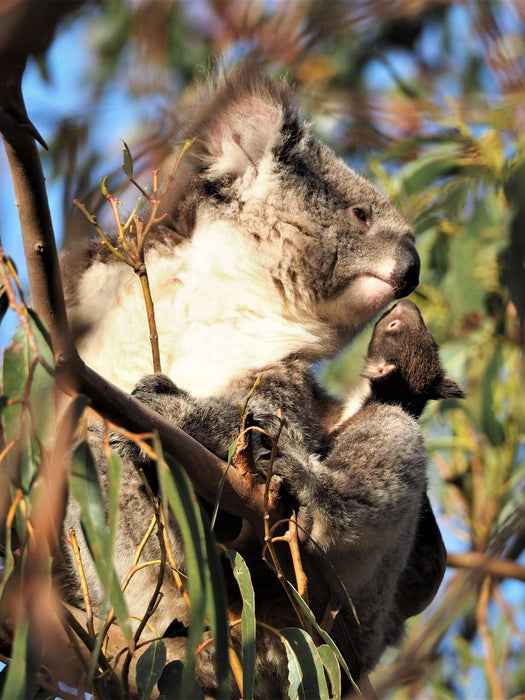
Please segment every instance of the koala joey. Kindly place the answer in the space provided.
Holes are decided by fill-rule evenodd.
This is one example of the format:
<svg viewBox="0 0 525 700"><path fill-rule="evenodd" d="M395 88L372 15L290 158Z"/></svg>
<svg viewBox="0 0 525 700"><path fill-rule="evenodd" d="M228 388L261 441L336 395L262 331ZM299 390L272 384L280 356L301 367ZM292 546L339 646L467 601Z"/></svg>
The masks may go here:
<svg viewBox="0 0 525 700"><path fill-rule="evenodd" d="M322 613L331 589L315 571L316 563L327 556L352 595L362 602L361 616L374 631L371 641L361 637L355 654L348 640L348 657L355 658L354 671L372 667L396 627L395 584L409 554L425 488L423 440L414 418L400 407L382 404L363 407L369 418L354 426L349 416L330 434L342 407L322 391L312 374L310 362L331 357L354 339L367 323L393 300L409 295L417 285L420 265L411 229L387 198L324 145L301 119L289 84L273 81L248 64L216 80L187 124L184 136L195 139L162 202L163 220L147 238L146 259L157 321L163 376L148 377L138 383L134 393L220 456L224 456L239 421L236 403L247 394L260 372L263 378L249 405L262 424L272 429L272 416L281 411L286 420L276 465L309 528L302 547L313 568L312 585L320 581L317 612ZM151 369L149 334L140 288L133 272L95 239L64 253L62 261L69 318L82 359L122 389L129 390ZM116 568L123 576L152 513L135 466L142 460L125 441L115 445L125 459L118 534L115 553ZM286 684L286 662L280 654L266 655L257 675L259 697L277 697ZM176 590L165 580L162 600L151 622L163 632L175 618L187 624L187 611ZM126 592L132 614L144 612L157 576L148 568L133 578ZM92 442L102 482L107 469L97 426L91 426ZM94 571L87 574L95 605L103 600ZM202 664L197 677L204 688L213 683ZM78 516L71 498L65 524L74 524ZM394 571L388 593L383 592L383 572ZM175 527L172 536L176 555L184 558ZM348 625L336 620L335 630L344 638ZM262 613L273 605L271 596L258 609ZM253 583L264 591L257 574Z"/></svg>

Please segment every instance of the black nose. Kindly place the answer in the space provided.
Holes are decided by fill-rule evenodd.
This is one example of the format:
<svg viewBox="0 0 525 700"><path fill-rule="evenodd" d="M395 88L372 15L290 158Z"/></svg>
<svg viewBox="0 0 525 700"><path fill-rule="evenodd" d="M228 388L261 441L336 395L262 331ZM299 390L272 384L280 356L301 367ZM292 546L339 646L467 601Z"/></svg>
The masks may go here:
<svg viewBox="0 0 525 700"><path fill-rule="evenodd" d="M400 245L398 253L398 263L395 270L393 282L395 290L395 297L399 299L408 295L415 290L419 283L420 263L420 259L411 236L403 239Z"/></svg>

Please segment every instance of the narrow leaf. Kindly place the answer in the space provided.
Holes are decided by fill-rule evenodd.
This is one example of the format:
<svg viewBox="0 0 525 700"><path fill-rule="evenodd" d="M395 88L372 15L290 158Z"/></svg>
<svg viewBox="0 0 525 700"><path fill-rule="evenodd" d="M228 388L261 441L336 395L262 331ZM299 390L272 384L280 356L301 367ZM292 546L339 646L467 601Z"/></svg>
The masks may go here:
<svg viewBox="0 0 525 700"><path fill-rule="evenodd" d="M35 640L32 640L28 619L22 618L18 622L15 630L10 662L8 667L6 680L2 691L1 700L25 700L32 695L31 691L35 682L40 665L41 652L36 649Z"/></svg>
<svg viewBox="0 0 525 700"><path fill-rule="evenodd" d="M171 699L184 697L182 693L182 681L184 670L184 663L179 660L168 663L164 668L162 674L158 682L158 689L167 700ZM204 695L202 690L194 680L191 688L187 696L193 700L204 700Z"/></svg>
<svg viewBox="0 0 525 700"><path fill-rule="evenodd" d="M206 545L199 505L189 479L182 469L176 466L171 469L163 458L160 442L155 436L154 448L158 458L157 469L163 507L166 513L170 511L177 522L183 542L186 562L186 572L188 576L188 591L191 602L189 631L188 633L186 661L183 673L183 697L187 696L193 684L195 664L195 650L203 635L206 606Z"/></svg>
<svg viewBox="0 0 525 700"><path fill-rule="evenodd" d="M341 667L347 676L356 692L359 693L360 691L352 676L348 666L343 656L335 643L327 632L321 628L317 622L313 613L298 591L289 583L289 588L297 603L315 630L332 650L336 656Z"/></svg>
<svg viewBox="0 0 525 700"><path fill-rule="evenodd" d="M341 700L341 671L340 666L334 651L326 644L322 644L318 649L321 660L326 671L330 682L330 698L333 700Z"/></svg>
<svg viewBox="0 0 525 700"><path fill-rule="evenodd" d="M134 171L133 163L133 159L129 148L126 142L123 140L123 163L122 168L127 178L131 180L133 177L133 169Z"/></svg>
<svg viewBox="0 0 525 700"><path fill-rule="evenodd" d="M131 640L131 630L129 625L127 608L114 566L112 557L113 543L110 538L106 522L106 511L102 489L100 485L93 455L87 443L83 442L75 449L72 460L71 481L71 491L81 508L80 520L83 532L101 583L109 598L127 640Z"/></svg>
<svg viewBox="0 0 525 700"><path fill-rule="evenodd" d="M289 700L304 700L304 695L302 691L302 683L303 675L300 663L291 645L286 636L281 636L281 640L285 648L287 657L288 671L288 683L289 681L288 696Z"/></svg>
<svg viewBox="0 0 525 700"><path fill-rule="evenodd" d="M207 552L207 564L205 568L206 582L206 615L210 623L212 636L214 640L216 673L218 693L218 697L226 700L230 699L230 670L229 655L230 633L227 614L227 604L223 573L215 539L212 533L206 516L202 512L202 516ZM248 697L245 693L243 697Z"/></svg>
<svg viewBox="0 0 525 700"><path fill-rule="evenodd" d="M256 629L255 604L255 597L250 572L242 556L237 551L229 550L227 554L235 578L239 587L243 603L241 618L242 646L243 686L243 698L253 698L255 671Z"/></svg>
<svg viewBox="0 0 525 700"><path fill-rule="evenodd" d="M323 666L320 655L314 642L308 633L304 630L297 628L286 628L281 630L281 634L288 640L300 664L303 676L301 685L300 694L305 698L315 698L319 700L329 700L329 695Z"/></svg>
<svg viewBox="0 0 525 700"><path fill-rule="evenodd" d="M166 662L166 648L164 640L160 639L152 642L138 660L136 668L136 682L139 698L141 700L148 700L161 676Z"/></svg>

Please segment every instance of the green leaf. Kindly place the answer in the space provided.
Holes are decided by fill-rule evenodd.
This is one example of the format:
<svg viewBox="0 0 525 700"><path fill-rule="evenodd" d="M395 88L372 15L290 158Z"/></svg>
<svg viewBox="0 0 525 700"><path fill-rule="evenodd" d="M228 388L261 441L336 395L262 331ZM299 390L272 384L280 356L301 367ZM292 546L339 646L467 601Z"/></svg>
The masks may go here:
<svg viewBox="0 0 525 700"><path fill-rule="evenodd" d="M18 621L15 630L10 662L7 671L7 675L0 700L26 700L33 695L32 691L40 665L41 650L37 649L34 635L31 635L29 622L25 617Z"/></svg>
<svg viewBox="0 0 525 700"><path fill-rule="evenodd" d="M409 196L426 189L431 185L435 184L436 180L455 174L460 166L460 158L461 152L458 143L446 143L433 147L413 161L403 167L402 174L405 193Z"/></svg>
<svg viewBox="0 0 525 700"><path fill-rule="evenodd" d="M502 368L502 350L500 345L497 345L491 357L483 377L482 388L481 424L484 431L493 446L499 446L503 444L505 439L505 432L501 423L498 419L494 407L494 393L493 391L494 383L498 381Z"/></svg>
<svg viewBox="0 0 525 700"><path fill-rule="evenodd" d="M286 628L281 630L281 634L286 638L293 650L301 668L302 674L302 681L299 690L299 696L306 699L311 698L315 698L319 700L329 700L329 696L323 664L319 653L312 638L306 631L298 628Z"/></svg>
<svg viewBox="0 0 525 700"><path fill-rule="evenodd" d="M127 178L130 180L133 178L133 159L127 143L123 140L123 163L122 168Z"/></svg>
<svg viewBox="0 0 525 700"><path fill-rule="evenodd" d="M158 458L157 469L163 508L167 515L170 510L178 525L184 545L188 582L188 591L191 602L189 630L188 634L186 660L183 673L183 697L187 696L193 684L195 664L195 650L203 635L206 610L206 543L199 505L189 479L180 467L175 466L171 469L163 458L160 442L155 436L154 448Z"/></svg>
<svg viewBox="0 0 525 700"><path fill-rule="evenodd" d="M287 655L288 677L289 686L288 691L288 696L289 700L298 700L305 697L302 693L300 693L303 676L301 665L291 645L286 636L282 635L281 640L284 646Z"/></svg>
<svg viewBox="0 0 525 700"><path fill-rule="evenodd" d="M326 671L330 682L330 697L333 700L341 700L341 673L340 666L335 653L327 644L322 644L318 649L321 660Z"/></svg>
<svg viewBox="0 0 525 700"><path fill-rule="evenodd" d="M168 700L176 698L187 697L193 700L204 700L204 694L202 690L198 685L194 679L193 684L186 696L182 695L182 681L184 670L184 663L179 660L168 663L164 668L162 674L158 682L158 688L160 693Z"/></svg>
<svg viewBox="0 0 525 700"><path fill-rule="evenodd" d="M152 642L138 660L136 668L136 682L138 694L140 700L148 700L161 676L166 662L166 648L164 640L160 639Z"/></svg>
<svg viewBox="0 0 525 700"><path fill-rule="evenodd" d="M183 695L187 693L192 685L194 673L194 651L203 634L205 616L209 620L214 641L217 675L218 697L227 699L230 695L229 650L229 631L226 610L226 598L221 565L219 560L215 541L209 527L204 522L200 506L186 473L175 464L171 469L163 458L160 442L157 435L154 439L154 447L158 458L157 467L164 511L169 508L177 522L183 540L188 578L188 591L191 602L190 619L185 666L183 676Z"/></svg>
<svg viewBox="0 0 525 700"><path fill-rule="evenodd" d="M253 695L255 672L256 619L255 614L255 597L250 572L242 556L237 551L229 550L227 554L235 578L239 587L243 603L241 618L242 646L243 686L243 696L250 699Z"/></svg>
<svg viewBox="0 0 525 700"><path fill-rule="evenodd" d="M206 517L205 513L201 510L207 549L207 566L205 566L206 584L206 615L210 623L212 636L214 640L216 673L218 693L218 698L230 699L230 670L229 655L230 633L228 621L226 593L224 583L223 572L217 549L217 545Z"/></svg>
<svg viewBox="0 0 525 700"><path fill-rule="evenodd" d="M89 446L86 442L81 442L73 452L71 475L71 490L81 509L80 518L82 529L101 583L109 598L127 640L131 640L131 630L129 625L127 608L113 563L112 555L114 542L112 542L106 523L106 511L102 489L100 485L93 455Z"/></svg>
<svg viewBox="0 0 525 700"><path fill-rule="evenodd" d="M297 603L315 630L334 653L341 667L347 676L356 692L360 692L358 687L352 676L348 666L343 656L335 643L327 632L321 628L317 622L313 613L298 591L289 582L288 586Z"/></svg>
<svg viewBox="0 0 525 700"><path fill-rule="evenodd" d="M52 444L55 424L54 413L54 378L52 374L54 360L48 332L34 312L27 310L26 323L21 323L16 332L11 346L5 350L4 355L2 380L3 390L2 420L6 445L14 441L14 447L6 454L6 469L11 477L11 481L28 495L39 467L42 450L50 449ZM25 521L17 514L17 526L19 534L23 538L25 530ZM11 405L4 405L9 401Z"/></svg>
<svg viewBox="0 0 525 700"><path fill-rule="evenodd" d="M110 195L107 185L108 176L104 176L100 181L100 185L102 193L105 198L108 198Z"/></svg>

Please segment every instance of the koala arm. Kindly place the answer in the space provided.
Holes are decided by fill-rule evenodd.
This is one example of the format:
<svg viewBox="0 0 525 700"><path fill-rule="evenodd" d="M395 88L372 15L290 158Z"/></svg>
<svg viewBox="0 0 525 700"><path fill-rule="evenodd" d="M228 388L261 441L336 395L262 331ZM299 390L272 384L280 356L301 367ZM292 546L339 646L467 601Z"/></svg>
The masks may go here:
<svg viewBox="0 0 525 700"><path fill-rule="evenodd" d="M219 397L211 397L204 399L198 399L193 397L186 391L177 387L166 375L157 374L144 376L137 384L132 392L133 396L168 419L208 449L222 458L226 457L229 445L233 438L233 434L240 424L239 413L235 403Z"/></svg>

